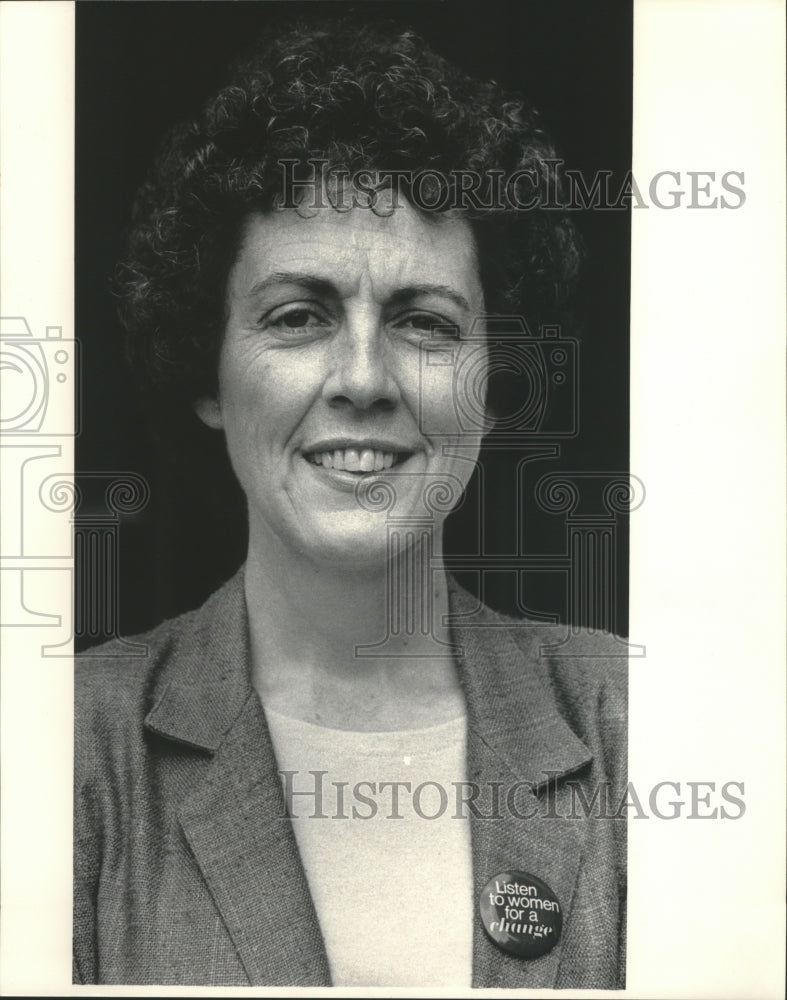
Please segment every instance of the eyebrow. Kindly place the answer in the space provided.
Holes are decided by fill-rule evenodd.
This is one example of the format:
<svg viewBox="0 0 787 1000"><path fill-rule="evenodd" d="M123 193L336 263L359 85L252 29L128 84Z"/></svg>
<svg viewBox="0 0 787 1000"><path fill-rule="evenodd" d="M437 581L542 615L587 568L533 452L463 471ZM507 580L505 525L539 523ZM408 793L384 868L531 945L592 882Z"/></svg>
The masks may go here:
<svg viewBox="0 0 787 1000"><path fill-rule="evenodd" d="M445 297L453 301L457 306L465 311L470 312L469 303L465 297L449 286L440 284L417 284L396 290L391 297L391 301L396 302L407 301L421 295L437 295Z"/></svg>
<svg viewBox="0 0 787 1000"><path fill-rule="evenodd" d="M288 271L277 271L255 283L248 293L248 297L256 296L270 287L285 284L295 284L315 293L339 297L337 288L330 280L318 277L308 272ZM419 283L396 289L389 299L394 304L409 301L421 295L439 295L449 299L462 310L469 312L471 308L466 298L448 285L440 284Z"/></svg>
<svg viewBox="0 0 787 1000"><path fill-rule="evenodd" d="M247 297L252 297L256 295L270 287L285 284L296 284L318 293L336 294L336 287L328 280L319 278L311 274L303 272L296 272L285 271L281 272L275 272L255 283L251 288Z"/></svg>

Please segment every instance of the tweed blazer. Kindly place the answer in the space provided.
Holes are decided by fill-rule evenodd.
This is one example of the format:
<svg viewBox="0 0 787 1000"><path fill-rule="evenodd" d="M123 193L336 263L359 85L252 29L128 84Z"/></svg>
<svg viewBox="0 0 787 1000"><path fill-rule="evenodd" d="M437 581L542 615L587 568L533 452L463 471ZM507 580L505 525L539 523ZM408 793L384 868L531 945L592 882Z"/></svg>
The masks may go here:
<svg viewBox="0 0 787 1000"><path fill-rule="evenodd" d="M165 623L136 640L148 646L148 656L131 657L122 643L108 643L77 662L76 677L74 892L74 979L75 983L309 987L332 984L325 947L289 819L265 717L252 685L242 570L197 610ZM470 814L474 890L473 987L622 988L625 968L625 821L600 808L599 790L612 801L623 801L626 782L626 658L599 656L590 636L573 633L572 657L549 652L565 635L565 629L502 617L485 607L451 581L452 636L468 709L467 777L486 792L498 785L502 803L512 789L514 808L495 808L478 798L478 815ZM510 869L530 872L552 887L563 909L563 933L557 945L542 957L526 960L501 951L487 936L478 917L478 893L492 877Z"/></svg>

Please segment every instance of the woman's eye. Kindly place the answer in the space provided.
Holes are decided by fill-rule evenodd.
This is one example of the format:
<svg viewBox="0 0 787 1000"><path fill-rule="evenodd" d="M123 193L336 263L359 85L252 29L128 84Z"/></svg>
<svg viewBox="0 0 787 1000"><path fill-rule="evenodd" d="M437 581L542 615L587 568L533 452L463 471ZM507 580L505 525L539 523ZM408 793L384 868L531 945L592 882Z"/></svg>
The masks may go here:
<svg viewBox="0 0 787 1000"><path fill-rule="evenodd" d="M404 328L414 330L421 334L426 334L431 338L454 338L458 336L458 327L442 317L433 314L423 313L413 313L400 320L399 325Z"/></svg>
<svg viewBox="0 0 787 1000"><path fill-rule="evenodd" d="M268 319L268 324L274 327L285 330L297 330L301 331L311 327L326 325L324 318L315 311L304 307L298 307Z"/></svg>
<svg viewBox="0 0 787 1000"><path fill-rule="evenodd" d="M414 328L425 331L431 331L436 324L436 319L430 316L423 314L418 314L409 318L409 322Z"/></svg>

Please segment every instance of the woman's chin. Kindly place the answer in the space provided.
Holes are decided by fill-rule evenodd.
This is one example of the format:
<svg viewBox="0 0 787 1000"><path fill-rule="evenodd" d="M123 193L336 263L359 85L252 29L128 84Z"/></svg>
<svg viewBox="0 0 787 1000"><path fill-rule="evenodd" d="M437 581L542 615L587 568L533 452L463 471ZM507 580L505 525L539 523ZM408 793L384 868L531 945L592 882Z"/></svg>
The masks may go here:
<svg viewBox="0 0 787 1000"><path fill-rule="evenodd" d="M388 528L385 522L371 525L342 524L340 518L336 518L330 529L304 539L302 551L305 556L315 562L341 568L345 571L385 572L389 559L393 553L392 542L389 538Z"/></svg>
<svg viewBox="0 0 787 1000"><path fill-rule="evenodd" d="M440 522L430 525L389 522L387 515L355 512L315 515L299 526L297 552L308 561L340 568L344 571L385 572L390 561L406 550L418 547L425 552L438 552L440 542L432 535L439 530Z"/></svg>

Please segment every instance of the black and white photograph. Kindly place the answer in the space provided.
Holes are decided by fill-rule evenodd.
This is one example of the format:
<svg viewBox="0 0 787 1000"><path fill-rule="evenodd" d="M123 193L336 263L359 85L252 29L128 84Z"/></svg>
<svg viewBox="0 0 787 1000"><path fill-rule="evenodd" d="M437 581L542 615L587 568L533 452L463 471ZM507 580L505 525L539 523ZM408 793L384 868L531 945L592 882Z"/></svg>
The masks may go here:
<svg viewBox="0 0 787 1000"><path fill-rule="evenodd" d="M41 116L38 132L59 126L72 144L56 245L74 248L62 281L32 308L15 291L22 264L12 260L2 311L4 508L3 556L4 650L29 648L30 680L4 669L6 707L37 694L55 756L27 825L51 807L64 820L57 879L39 869L30 900L58 899L49 916L57 983L68 996L111 989L353 989L472 995L473 989L588 990L622 996L777 996L783 921L761 879L785 822L761 787L762 732L784 732L784 682L766 609L785 583L771 556L778 534L745 536L741 511L716 529L701 504L732 504L750 464L774 461L773 436L732 466L714 423L731 369L739 380L737 412L779 413L758 389L775 353L772 323L737 366L692 313L700 290L713 316L746 312L689 274L714 272L723 286L774 277L784 237L764 263L713 259L698 247L756 240L751 212L762 218L761 138L774 109L735 93L688 127L647 75L663 4L532 0L294 0L78 2L43 6L68 29L73 117ZM775 5L730 6L714 45L715 66L750 49ZM686 3L686 39L674 38L674 94L696 75L686 50L702 23ZM737 143L683 156L696 131L728 135L728 118L738 123ZM735 677L744 634L763 640L749 683ZM741 553L766 565L759 601L748 602ZM12 877L6 899L7 953L23 938ZM718 866L751 889L725 913ZM708 964L722 929L750 958ZM49 205L52 169L45 159L26 182ZM31 793L6 763L6 803ZM21 226L6 196L3 252ZM42 318L42 306L68 290L70 309ZM26 840L11 823L4 865ZM47 741L29 754L32 774L44 767ZM738 723L750 734L734 747L725 734ZM24 972L6 979L24 996ZM683 950L670 966L668 941Z"/></svg>
<svg viewBox="0 0 787 1000"><path fill-rule="evenodd" d="M564 24L558 7L456 4L449 28L444 5L84 5L76 16L76 310L85 354L82 433L74 457L84 518L75 582L80 641L107 630L118 637L83 650L76 672L74 976L79 983L371 987L623 987L625 980L627 643L612 630L626 615L627 426L631 107L631 6ZM99 470L121 462L112 498L149 499L127 541L121 517L114 552L89 487L108 488ZM121 411L122 391L109 377L124 337L138 404ZM553 110L564 139L558 144L522 89ZM129 638L134 613L157 627ZM604 106L604 125L587 140L587 122Z"/></svg>

